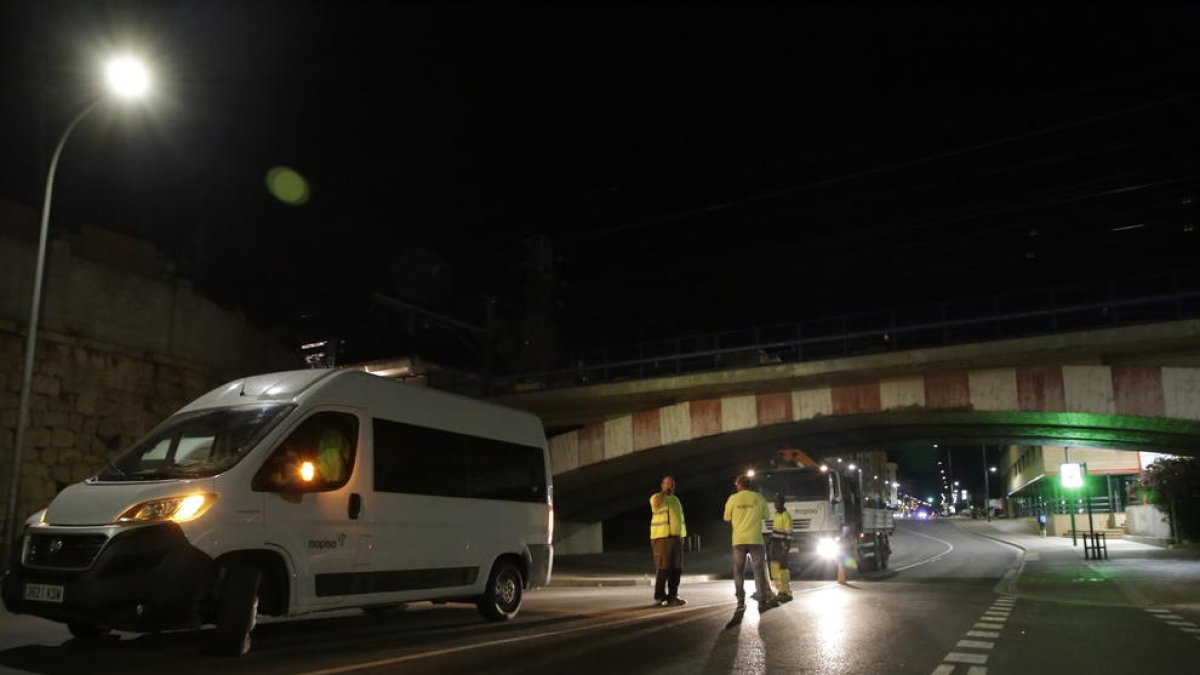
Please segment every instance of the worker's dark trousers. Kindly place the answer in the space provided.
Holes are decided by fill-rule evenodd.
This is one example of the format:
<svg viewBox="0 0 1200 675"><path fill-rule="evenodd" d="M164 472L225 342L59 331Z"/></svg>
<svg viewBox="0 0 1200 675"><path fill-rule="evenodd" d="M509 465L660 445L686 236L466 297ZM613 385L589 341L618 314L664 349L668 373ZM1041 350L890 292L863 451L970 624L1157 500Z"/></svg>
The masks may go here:
<svg viewBox="0 0 1200 675"><path fill-rule="evenodd" d="M656 570L656 578L654 596L654 601L670 600L677 597L681 573L682 548L680 537L664 537L651 540L652 548Z"/></svg>

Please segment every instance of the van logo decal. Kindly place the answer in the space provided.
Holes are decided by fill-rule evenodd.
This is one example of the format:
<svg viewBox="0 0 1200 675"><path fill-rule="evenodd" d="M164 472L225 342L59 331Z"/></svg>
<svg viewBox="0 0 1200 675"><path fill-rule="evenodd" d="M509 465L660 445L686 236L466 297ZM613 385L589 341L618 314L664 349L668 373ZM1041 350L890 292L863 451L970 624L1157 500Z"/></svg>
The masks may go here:
<svg viewBox="0 0 1200 675"><path fill-rule="evenodd" d="M308 548L315 550L337 549L345 546L346 538L346 534L339 534L336 539L316 539L308 541Z"/></svg>

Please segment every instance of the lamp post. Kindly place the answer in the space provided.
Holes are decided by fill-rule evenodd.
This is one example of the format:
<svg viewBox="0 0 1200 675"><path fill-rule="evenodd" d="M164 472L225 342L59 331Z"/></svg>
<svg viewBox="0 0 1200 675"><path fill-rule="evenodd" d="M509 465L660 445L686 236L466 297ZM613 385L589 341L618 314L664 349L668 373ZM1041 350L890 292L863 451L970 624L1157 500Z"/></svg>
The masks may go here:
<svg viewBox="0 0 1200 675"><path fill-rule="evenodd" d="M50 161L46 182L43 207L41 217L33 290L23 365L16 434L11 473L4 535L5 551L4 566L12 564L16 533L18 501L25 439L28 426L37 333L40 314L47 238L54 180L58 163L67 140L77 126L112 94L126 99L140 97L148 89L149 77L145 67L135 59L124 57L111 60L106 67L108 91L84 107L68 124L60 136Z"/></svg>
<svg viewBox="0 0 1200 675"><path fill-rule="evenodd" d="M983 460L983 472L985 485L984 506L987 522L991 522L992 517L990 505L990 489L989 472L996 470L993 468L989 468L987 464L987 459L986 446L981 444L981 452Z"/></svg>

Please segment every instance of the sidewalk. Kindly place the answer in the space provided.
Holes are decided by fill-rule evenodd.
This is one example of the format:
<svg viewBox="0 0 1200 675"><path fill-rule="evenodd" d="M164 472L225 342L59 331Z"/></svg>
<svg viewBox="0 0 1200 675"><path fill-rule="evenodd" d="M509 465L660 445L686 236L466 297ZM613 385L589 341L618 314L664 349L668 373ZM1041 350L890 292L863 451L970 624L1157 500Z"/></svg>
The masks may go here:
<svg viewBox="0 0 1200 675"><path fill-rule="evenodd" d="M989 523L984 520L953 520L954 524L971 533L1001 541L1021 550L1022 555L997 587L997 592L1040 600L1093 605L1146 607L1163 606L1200 609L1200 552L1193 550L1171 550L1120 539L1108 540L1108 560L1085 560L1082 538L1074 548L1070 537L1041 537L1033 525L1025 521L997 519Z"/></svg>

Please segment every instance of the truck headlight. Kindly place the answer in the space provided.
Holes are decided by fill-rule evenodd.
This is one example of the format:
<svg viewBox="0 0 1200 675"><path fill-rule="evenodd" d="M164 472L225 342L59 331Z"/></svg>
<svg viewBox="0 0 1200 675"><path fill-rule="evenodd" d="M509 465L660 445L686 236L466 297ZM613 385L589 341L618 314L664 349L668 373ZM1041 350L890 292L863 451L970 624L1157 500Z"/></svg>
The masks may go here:
<svg viewBox="0 0 1200 675"><path fill-rule="evenodd" d="M833 558L837 556L839 548L838 543L835 539L829 538L822 538L817 541L816 551L818 556L824 558Z"/></svg>
<svg viewBox="0 0 1200 675"><path fill-rule="evenodd" d="M217 499L217 495L210 493L199 493L190 495L145 501L130 508L120 515L115 522L123 524L129 523L166 521L181 522L189 521L199 517L208 510Z"/></svg>

